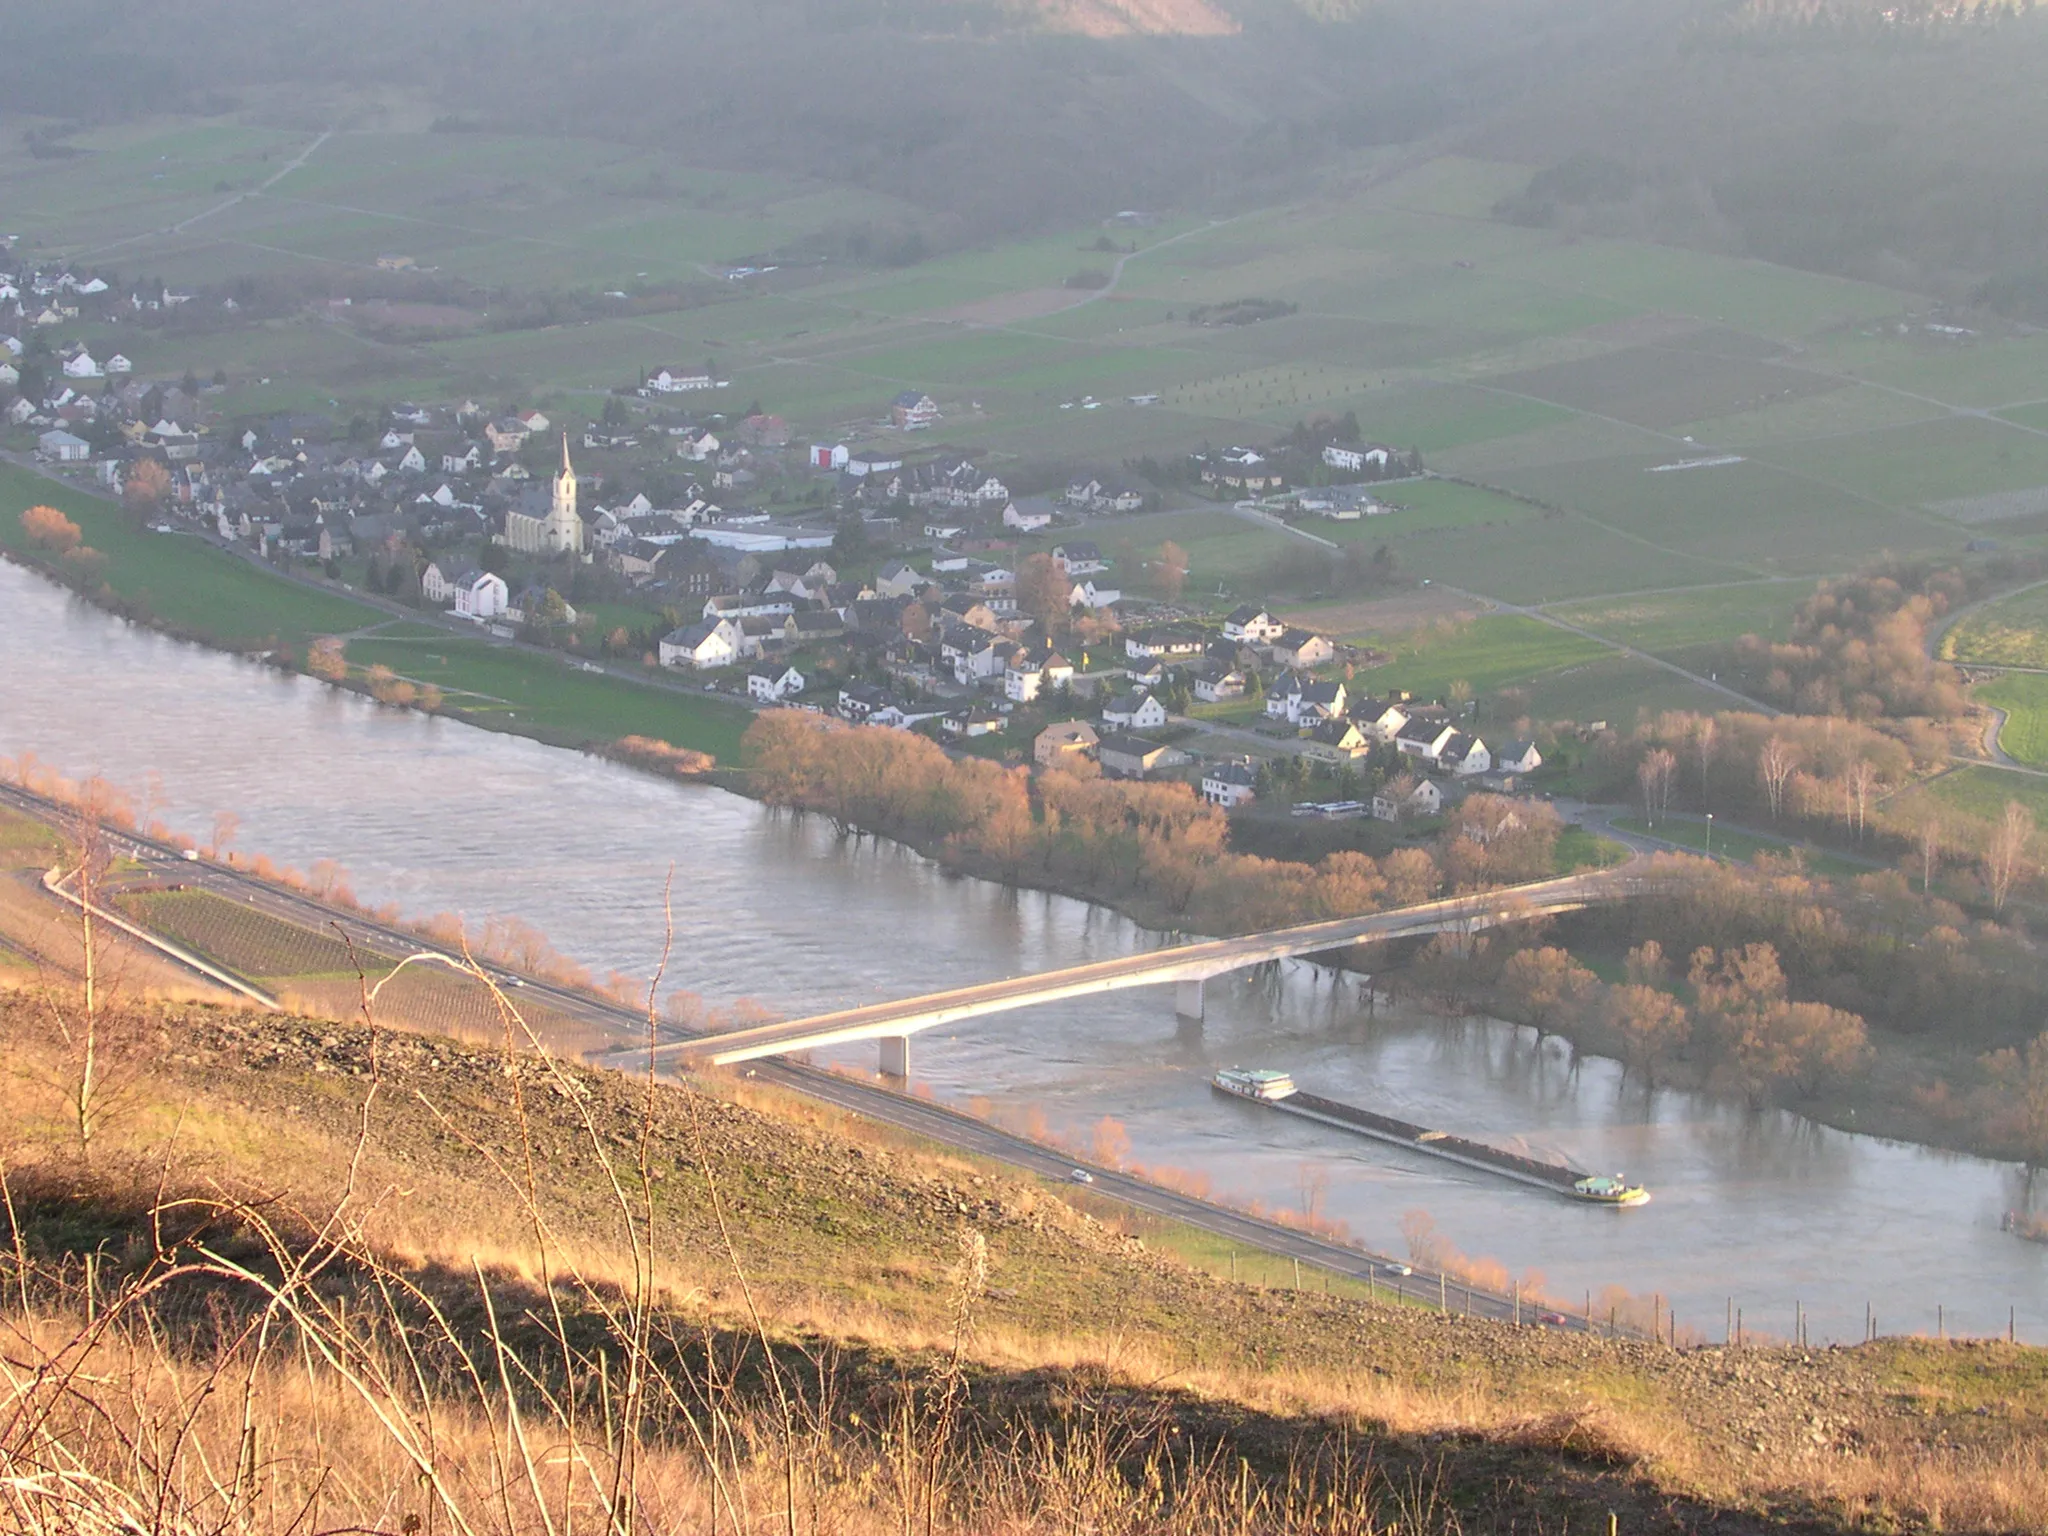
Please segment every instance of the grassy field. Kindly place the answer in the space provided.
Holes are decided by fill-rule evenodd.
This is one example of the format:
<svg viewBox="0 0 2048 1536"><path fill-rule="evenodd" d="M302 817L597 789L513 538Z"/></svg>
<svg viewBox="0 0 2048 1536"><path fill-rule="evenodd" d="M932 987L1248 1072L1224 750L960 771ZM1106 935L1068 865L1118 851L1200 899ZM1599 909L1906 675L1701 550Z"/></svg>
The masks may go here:
<svg viewBox="0 0 2048 1536"><path fill-rule="evenodd" d="M1524 616L1491 616L1447 630L1425 631L1396 641L1391 663L1370 673L1363 687L1406 689L1424 698L1442 698L1458 681L1467 684L1474 694L1486 694L1610 657L1612 653L1598 643Z"/></svg>
<svg viewBox="0 0 2048 1536"><path fill-rule="evenodd" d="M1731 636L1753 633L1769 640L1787 636L1795 609L1813 592L1811 583L1793 580L1752 583L1687 591L1640 594L1556 607L1553 612L1572 624L1654 655L1680 655Z"/></svg>
<svg viewBox="0 0 2048 1536"><path fill-rule="evenodd" d="M1985 824L1998 821L2007 802L2017 802L2034 814L2037 823L2048 827L2048 779L2001 770L1994 767L1971 765L1933 780L1924 791L1949 807Z"/></svg>
<svg viewBox="0 0 2048 1536"><path fill-rule="evenodd" d="M367 638L350 642L346 649L350 664L364 668L383 664L410 681L435 684L447 693L449 712L468 721L574 745L606 743L627 735L644 735L714 754L722 763L735 763L750 714L740 706L611 677L575 672L564 659L443 633L416 639Z"/></svg>
<svg viewBox="0 0 2048 1536"><path fill-rule="evenodd" d="M2036 766L2048 766L2048 676L2029 674L2009 674L1978 685L1971 691L1977 701L2007 711L2008 718L1999 735L1999 745L2017 761Z"/></svg>
<svg viewBox="0 0 2048 1536"><path fill-rule="evenodd" d="M1943 639L1942 657L1958 662L2048 668L2048 587L2025 591L1986 605L1954 626Z"/></svg>

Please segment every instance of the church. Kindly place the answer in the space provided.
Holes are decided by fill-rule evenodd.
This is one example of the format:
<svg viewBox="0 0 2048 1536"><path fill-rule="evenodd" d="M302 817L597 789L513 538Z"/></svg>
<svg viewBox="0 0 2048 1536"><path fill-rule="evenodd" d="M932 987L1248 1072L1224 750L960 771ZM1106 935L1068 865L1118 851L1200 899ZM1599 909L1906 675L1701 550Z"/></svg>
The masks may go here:
<svg viewBox="0 0 2048 1536"><path fill-rule="evenodd" d="M503 542L516 552L539 555L583 554L586 548L586 528L577 510L577 480L570 460L567 434L563 437L562 469L554 481L551 502L544 516L536 505L530 511L517 505L507 511Z"/></svg>

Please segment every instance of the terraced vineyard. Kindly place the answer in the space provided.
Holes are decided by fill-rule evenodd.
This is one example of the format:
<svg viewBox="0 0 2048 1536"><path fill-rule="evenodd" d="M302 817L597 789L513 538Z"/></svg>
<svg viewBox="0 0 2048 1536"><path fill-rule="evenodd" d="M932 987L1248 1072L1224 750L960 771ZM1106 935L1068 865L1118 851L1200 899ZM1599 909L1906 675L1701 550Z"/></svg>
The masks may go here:
<svg viewBox="0 0 2048 1536"><path fill-rule="evenodd" d="M232 972L252 980L267 981L306 976L353 976L359 964L381 975L393 963L385 957L352 950L337 938L282 923L210 892L175 890L135 893L121 896L117 903L123 913L150 930L194 950Z"/></svg>

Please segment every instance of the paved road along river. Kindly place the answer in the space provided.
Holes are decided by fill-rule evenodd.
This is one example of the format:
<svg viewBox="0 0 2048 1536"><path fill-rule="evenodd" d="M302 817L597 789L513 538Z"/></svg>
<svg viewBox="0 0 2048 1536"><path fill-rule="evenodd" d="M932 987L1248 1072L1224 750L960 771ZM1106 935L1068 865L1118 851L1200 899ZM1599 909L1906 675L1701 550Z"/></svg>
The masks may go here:
<svg viewBox="0 0 2048 1536"><path fill-rule="evenodd" d="M1572 1061L1565 1046L1489 1020L1454 1024L1365 1006L1358 981L1293 963L1272 976L1211 983L1207 1027L1198 1037L1177 1030L1168 991L1141 991L992 1017L919 1037L917 1078L942 1098L1043 1119L1085 1143L1106 1117L1129 1139L1132 1160L1200 1172L1223 1194L1297 1209L1307 1199L1376 1246L1399 1252L1415 1212L1460 1249L1545 1275L1553 1292L1573 1298L1610 1284L1673 1298L1681 1324L1715 1337L1732 1294L1751 1329L1787 1333L1802 1302L1814 1337L1859 1338L1867 1300L1888 1331L1933 1330L1940 1305L1952 1331L2002 1332L2014 1306L2022 1335L2048 1344L2048 1250L2001 1234L1999 1216L2029 1199L2017 1168L1876 1141L1683 1093L1640 1094L1605 1060ZM675 786L583 756L378 706L115 622L15 567L0 565L0 755L30 753L73 774L100 771L157 804L166 822L202 833L218 809L240 815L240 847L298 865L336 857L364 897L420 912L517 913L594 969L647 970L659 950L661 885L675 867L678 983L723 1004L745 996L790 1016L1130 953L1154 940L1118 915L1080 902L950 877L895 845L836 841L820 822L783 819L728 793ZM1206 1074L1223 1063L1282 1067L1324 1095L1640 1179L1657 1192L1649 1207L1623 1212L1587 1208L1213 1095ZM845 1058L871 1068L872 1045Z"/></svg>

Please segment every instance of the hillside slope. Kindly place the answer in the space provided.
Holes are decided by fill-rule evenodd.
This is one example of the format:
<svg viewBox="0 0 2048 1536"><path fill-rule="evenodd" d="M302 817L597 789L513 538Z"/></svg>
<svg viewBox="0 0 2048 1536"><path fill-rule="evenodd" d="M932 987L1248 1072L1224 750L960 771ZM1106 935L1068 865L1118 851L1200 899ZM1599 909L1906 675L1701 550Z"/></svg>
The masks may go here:
<svg viewBox="0 0 2048 1536"><path fill-rule="evenodd" d="M587 1492L524 1481L542 1439L601 1491L616 1476L644 1518L684 1524L715 1508L762 1517L795 1501L797 1530L877 1531L928 1510L937 1529L1180 1531L1593 1530L1614 1510L1630 1532L1918 1526L1938 1507L1945 1529L2044 1529L2040 1439L2048 1376L2031 1350L1890 1344L1853 1351L1682 1350L1437 1317L1432 1311L1221 1282L1124 1237L1068 1197L789 1102L666 1088L442 1041L188 1005L138 1007L104 1035L116 1104L83 1162L63 1106L77 1058L52 1040L42 997L0 993L0 1144L12 1214L0 1311L14 1373L0 1393L0 1478L34 1506L116 1498L275 1531L315 1503L322 1523L410 1531L407 1514L513 1531ZM161 1435L184 1414L195 1428L183 1461L122 1462L116 1437ZM245 1472L229 1481L201 1473L200 1453ZM269 1426L253 1445L238 1425L251 1413Z"/></svg>

